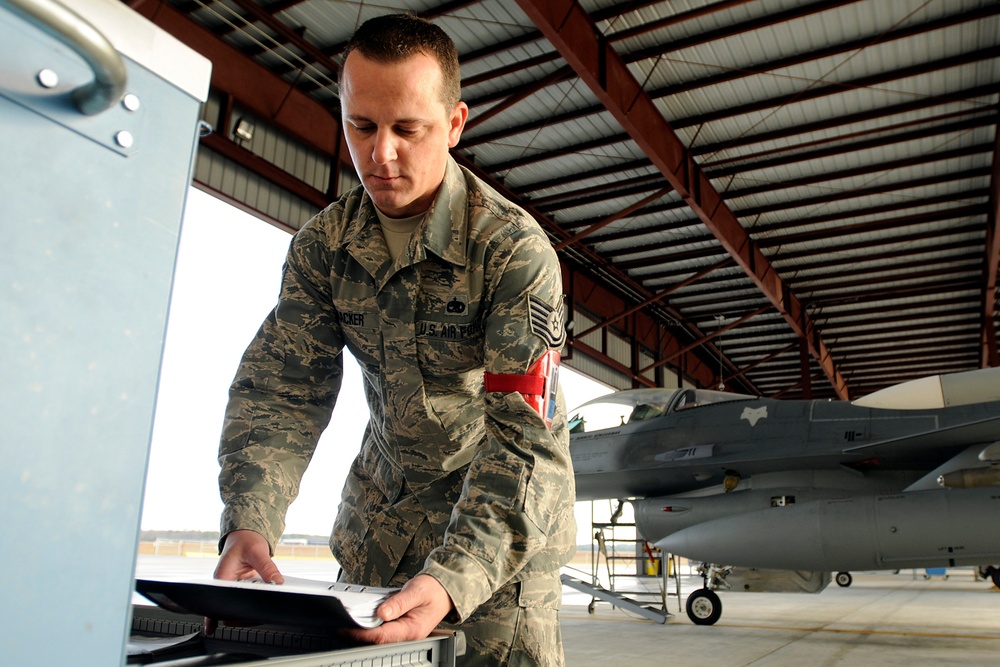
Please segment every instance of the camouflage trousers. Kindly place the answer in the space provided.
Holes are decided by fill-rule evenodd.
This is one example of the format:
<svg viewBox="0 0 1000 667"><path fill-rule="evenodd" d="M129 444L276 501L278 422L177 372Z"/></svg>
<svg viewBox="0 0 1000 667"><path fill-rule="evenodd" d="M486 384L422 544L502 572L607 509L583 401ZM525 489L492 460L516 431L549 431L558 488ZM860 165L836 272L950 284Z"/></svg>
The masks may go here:
<svg viewBox="0 0 1000 667"><path fill-rule="evenodd" d="M488 601L479 607L464 623L456 625L442 624L443 628L462 631L466 638L466 654L457 659L457 667L496 667L501 665L511 667L563 667L564 661L558 615L558 610L537 606L526 606L521 597L522 584L518 582L503 587Z"/></svg>
<svg viewBox="0 0 1000 667"><path fill-rule="evenodd" d="M558 613L561 600L561 585L558 572L549 577L511 583L502 587L462 624L442 623L440 627L450 631L461 631L465 636L467 652L456 660L457 667L565 667ZM416 531L389 586L400 586L421 571L426 557L437 543L429 523L424 520Z"/></svg>

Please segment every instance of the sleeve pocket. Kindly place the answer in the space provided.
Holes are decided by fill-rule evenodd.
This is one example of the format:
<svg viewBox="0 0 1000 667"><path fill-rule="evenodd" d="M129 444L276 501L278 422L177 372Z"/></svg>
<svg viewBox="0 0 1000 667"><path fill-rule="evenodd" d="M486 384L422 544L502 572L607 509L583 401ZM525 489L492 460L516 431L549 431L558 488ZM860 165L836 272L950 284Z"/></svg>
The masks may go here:
<svg viewBox="0 0 1000 667"><path fill-rule="evenodd" d="M469 554L486 562L494 562L502 547L509 548L512 536L507 521L513 508L523 506L525 489L526 467L522 461L491 457L473 462L466 483L466 496L453 517L451 539L460 544Z"/></svg>

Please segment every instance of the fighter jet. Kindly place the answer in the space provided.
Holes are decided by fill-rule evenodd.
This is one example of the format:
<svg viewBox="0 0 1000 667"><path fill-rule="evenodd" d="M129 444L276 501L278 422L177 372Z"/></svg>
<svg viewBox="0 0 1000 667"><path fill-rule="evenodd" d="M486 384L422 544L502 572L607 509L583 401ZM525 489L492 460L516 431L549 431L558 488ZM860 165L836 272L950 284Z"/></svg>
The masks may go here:
<svg viewBox="0 0 1000 667"><path fill-rule="evenodd" d="M687 598L687 614L696 624L713 625L721 615L721 602L712 589L823 591L835 571L841 586L849 582L849 571L974 566L1000 586L1000 572L990 563L1000 563L1000 533L990 520L1000 512L1000 367L920 379L891 387L854 401L780 400L701 389L644 389L620 391L588 402L570 414L572 460L575 467L578 500L620 499L632 502L639 535L662 550L700 563L705 586Z"/></svg>

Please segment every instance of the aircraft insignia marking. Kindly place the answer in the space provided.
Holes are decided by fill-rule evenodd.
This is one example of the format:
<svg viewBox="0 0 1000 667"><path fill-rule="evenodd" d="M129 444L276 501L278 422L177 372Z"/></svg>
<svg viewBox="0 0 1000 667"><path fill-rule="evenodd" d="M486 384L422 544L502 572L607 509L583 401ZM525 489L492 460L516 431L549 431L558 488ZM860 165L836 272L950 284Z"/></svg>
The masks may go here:
<svg viewBox="0 0 1000 667"><path fill-rule="evenodd" d="M760 420L768 417L767 410L767 405L759 408L755 408L745 407L740 418L742 420L746 419L753 428Z"/></svg>

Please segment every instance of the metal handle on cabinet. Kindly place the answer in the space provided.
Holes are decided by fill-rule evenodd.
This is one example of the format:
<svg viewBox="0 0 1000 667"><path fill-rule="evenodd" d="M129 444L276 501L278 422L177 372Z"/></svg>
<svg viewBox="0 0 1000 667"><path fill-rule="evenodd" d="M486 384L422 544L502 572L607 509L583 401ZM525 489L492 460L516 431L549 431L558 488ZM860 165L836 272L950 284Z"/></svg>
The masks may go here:
<svg viewBox="0 0 1000 667"><path fill-rule="evenodd" d="M72 49L89 65L94 74L94 80L73 90L71 97L77 109L83 114L93 116L107 110L121 99L125 91L127 80L126 66L118 52L102 33L86 20L55 0L0 0L0 4L5 4L26 20Z"/></svg>

